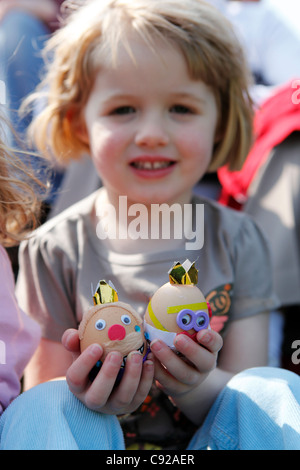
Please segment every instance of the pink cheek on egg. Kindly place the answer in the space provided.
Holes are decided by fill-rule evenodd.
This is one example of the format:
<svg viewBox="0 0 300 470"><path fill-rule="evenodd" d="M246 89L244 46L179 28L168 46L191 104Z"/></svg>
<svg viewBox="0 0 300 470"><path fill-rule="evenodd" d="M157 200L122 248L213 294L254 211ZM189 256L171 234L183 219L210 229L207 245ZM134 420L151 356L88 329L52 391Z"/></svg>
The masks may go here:
<svg viewBox="0 0 300 470"><path fill-rule="evenodd" d="M124 339L126 335L126 331L124 327L123 326L118 324L115 324L111 326L108 331L108 336L111 341L118 340L122 340Z"/></svg>

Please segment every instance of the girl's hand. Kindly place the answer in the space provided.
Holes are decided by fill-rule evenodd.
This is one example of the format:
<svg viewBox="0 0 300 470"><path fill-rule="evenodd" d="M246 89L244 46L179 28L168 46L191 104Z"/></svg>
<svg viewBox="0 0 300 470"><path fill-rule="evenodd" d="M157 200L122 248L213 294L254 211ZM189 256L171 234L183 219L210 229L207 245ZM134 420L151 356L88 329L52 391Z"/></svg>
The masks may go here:
<svg viewBox="0 0 300 470"><path fill-rule="evenodd" d="M74 362L67 371L66 379L71 392L83 403L90 409L101 413L118 415L119 414L129 413L137 409L147 396L152 385L154 373L154 365L150 357L143 363L143 357L137 352L132 352L128 356L124 373L120 383L114 388L115 382L121 366L123 358L119 352L112 352L107 355L99 372L92 383L89 379L89 373L103 354L103 350L101 346L96 344L90 346L80 354L80 349L78 331L70 329L63 334L62 342L65 348L72 353Z"/></svg>
<svg viewBox="0 0 300 470"><path fill-rule="evenodd" d="M218 353L222 347L223 343L222 337L213 330L200 330L197 335L197 343L186 335L182 334L177 335L174 342L177 351L181 353L185 357L180 357L160 340L154 340L151 344L151 350L155 357L155 378L158 382L158 386L168 395L175 399L177 398L181 399L187 394L199 386L216 367Z"/></svg>

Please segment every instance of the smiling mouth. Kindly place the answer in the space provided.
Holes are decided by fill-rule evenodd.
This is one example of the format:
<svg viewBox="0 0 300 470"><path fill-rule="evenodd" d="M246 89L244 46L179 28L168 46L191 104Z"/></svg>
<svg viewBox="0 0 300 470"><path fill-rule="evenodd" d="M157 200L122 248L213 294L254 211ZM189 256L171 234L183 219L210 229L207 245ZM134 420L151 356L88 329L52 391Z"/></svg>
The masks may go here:
<svg viewBox="0 0 300 470"><path fill-rule="evenodd" d="M145 348L145 344L143 343L141 347L137 349L138 353L139 351L141 355L143 355ZM127 355L123 357L123 362L122 360L121 368L124 368L127 360L128 355Z"/></svg>
<svg viewBox="0 0 300 470"><path fill-rule="evenodd" d="M140 170L151 171L164 169L174 165L175 161L168 160L160 161L143 161L139 160L137 161L131 162L130 165L131 166L136 169Z"/></svg>

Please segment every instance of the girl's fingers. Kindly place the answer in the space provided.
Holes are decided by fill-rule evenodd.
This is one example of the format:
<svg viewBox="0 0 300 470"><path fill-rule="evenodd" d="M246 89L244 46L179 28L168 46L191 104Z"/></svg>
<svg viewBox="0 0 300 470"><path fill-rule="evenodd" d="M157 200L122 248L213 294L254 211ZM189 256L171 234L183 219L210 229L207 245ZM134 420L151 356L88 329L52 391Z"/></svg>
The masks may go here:
<svg viewBox="0 0 300 470"><path fill-rule="evenodd" d="M165 367L158 361L156 359L155 364L155 373L154 373L156 385L159 388L165 393L168 395L172 395L176 394L176 390L182 389L183 384L167 371Z"/></svg>
<svg viewBox="0 0 300 470"><path fill-rule="evenodd" d="M113 413L118 414L122 413L125 410L133 410L142 403L148 394L153 381L154 371L154 366L152 361L148 360L143 363L143 358L139 352L133 352L128 355L123 376L117 388L113 392L110 402L111 409Z"/></svg>
<svg viewBox="0 0 300 470"><path fill-rule="evenodd" d="M126 365L123 373L122 378L118 387L114 393L112 399L112 403L113 407L117 410L121 410L127 405L131 403L137 391L142 371L142 365L143 356L138 352L136 351L129 354L126 361Z"/></svg>
<svg viewBox="0 0 300 470"><path fill-rule="evenodd" d="M84 351L78 357L69 368L66 375L66 379L68 384L71 391L76 395L83 393L87 385L88 381L88 377L91 370L100 359L103 353L103 350L101 346L97 344L93 344Z"/></svg>
<svg viewBox="0 0 300 470"><path fill-rule="evenodd" d="M183 338L184 335L179 335L179 336L175 343L177 350L184 355L185 359L189 361L190 367L194 368L200 373L207 373L213 370L216 366L217 354L211 352L204 347L195 342L191 339L187 337Z"/></svg>
<svg viewBox="0 0 300 470"><path fill-rule="evenodd" d="M163 342L159 340L154 340L151 344L151 349L160 363L164 366L162 367L156 367L155 378L160 381L163 375L166 376L165 369L166 368L168 372L167 379L171 380L170 374L179 382L192 385L196 383L199 379L199 371L193 366L188 364L177 354L173 351ZM179 347L177 351L184 353L184 352L189 353L185 345L181 348L182 352ZM195 342L188 338L184 335L178 335L186 337L178 343L185 343L185 338L193 343ZM195 344L199 350L199 345ZM199 351L196 352L199 354ZM176 347L177 350L177 344Z"/></svg>
<svg viewBox="0 0 300 470"><path fill-rule="evenodd" d="M73 329L69 329L64 332L64 333L62 337L62 344L65 348L68 351L72 353L73 359L74 361L80 354L80 342L79 337L78 330Z"/></svg>
<svg viewBox="0 0 300 470"><path fill-rule="evenodd" d="M122 364L123 358L121 354L117 351L113 351L108 354L103 363L99 372L93 382L89 387L85 394L85 402L87 407L93 410L98 411L106 405L109 398L111 394L113 389Z"/></svg>
<svg viewBox="0 0 300 470"><path fill-rule="evenodd" d="M222 338L216 332L209 330L204 330L198 333L197 338L199 342L196 342L184 335L178 334L174 342L176 349L185 356L186 359L201 373L206 373L212 371L216 366L218 352L222 346Z"/></svg>
<svg viewBox="0 0 300 470"><path fill-rule="evenodd" d="M135 395L131 403L131 411L134 411L144 402L148 395L152 386L154 378L154 362L148 358L143 365L141 379Z"/></svg>
<svg viewBox="0 0 300 470"><path fill-rule="evenodd" d="M223 340L221 336L216 332L212 330L203 330L197 333L197 341L210 351L212 353L218 353L221 349L223 345Z"/></svg>
<svg viewBox="0 0 300 470"><path fill-rule="evenodd" d="M160 381L166 375L164 368L174 377L176 381L180 382L187 385L193 385L199 380L200 374L206 374L211 371L216 367L218 352L221 348L223 343L220 335L212 330L203 330L197 333L197 343L184 334L178 334L175 339L174 343L175 349L185 357L180 357L160 340L156 340L151 343L151 349L158 360L165 367L160 369L156 367L155 377Z"/></svg>
<svg viewBox="0 0 300 470"><path fill-rule="evenodd" d="M123 359L122 355L116 351L109 353L103 362L99 371L92 383L89 379L90 372L103 355L103 348L97 344L93 344L81 353L77 352L78 346L78 335L76 331L69 330L64 335L62 341L67 350L72 352L73 356L78 356L67 371L66 378L70 391L76 396L90 409L111 414L118 414L131 411L137 408L144 400L148 394L152 384L154 375L154 365L150 354L144 364L142 355L135 351L129 354L126 363L122 378L120 382L116 381L120 372Z"/></svg>

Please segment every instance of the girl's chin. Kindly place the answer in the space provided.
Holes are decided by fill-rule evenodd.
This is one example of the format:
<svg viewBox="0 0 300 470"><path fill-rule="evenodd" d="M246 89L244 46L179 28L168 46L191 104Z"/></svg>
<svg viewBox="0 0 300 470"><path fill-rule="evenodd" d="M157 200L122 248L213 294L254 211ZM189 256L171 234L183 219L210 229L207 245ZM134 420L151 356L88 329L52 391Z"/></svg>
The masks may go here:
<svg viewBox="0 0 300 470"><path fill-rule="evenodd" d="M139 197L132 197L131 199L129 195L128 198L128 205L133 204L140 204L149 207L153 205L160 205L165 204L170 206L175 203L179 203L179 201L176 197L172 198L168 197L164 197L162 194L158 194L158 192L154 193L156 194L151 194L148 196L144 194L143 194Z"/></svg>
<svg viewBox="0 0 300 470"><path fill-rule="evenodd" d="M114 204L126 204L129 206L135 204L141 204L148 207L154 204L160 205L162 204L166 204L170 206L173 204L181 204L190 203L192 191L190 189L179 192L178 189L178 185L172 184L162 184L152 185L151 189L147 184L137 186L133 184L130 186L121 188L115 188L111 191L108 190L108 199Z"/></svg>

